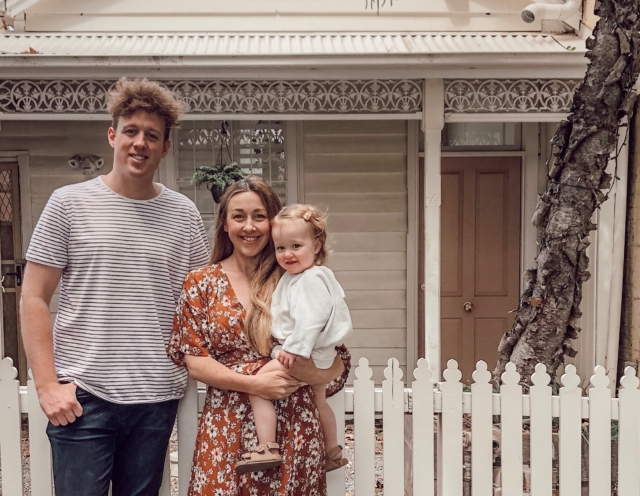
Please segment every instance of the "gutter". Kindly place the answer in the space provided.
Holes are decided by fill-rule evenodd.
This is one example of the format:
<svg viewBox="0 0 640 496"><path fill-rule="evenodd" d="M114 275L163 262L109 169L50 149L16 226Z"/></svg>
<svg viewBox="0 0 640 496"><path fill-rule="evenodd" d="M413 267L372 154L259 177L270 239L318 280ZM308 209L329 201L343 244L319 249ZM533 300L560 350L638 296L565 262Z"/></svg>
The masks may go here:
<svg viewBox="0 0 640 496"><path fill-rule="evenodd" d="M581 50L561 52L542 53L384 54L363 55L359 54L280 56L200 56L112 56L34 55L0 55L0 71L3 79L41 77L45 78L106 77L130 75L171 78L180 77L228 78L271 77L278 79L293 77L335 78L356 79L367 77L392 77L486 78L582 78L588 62Z"/></svg>

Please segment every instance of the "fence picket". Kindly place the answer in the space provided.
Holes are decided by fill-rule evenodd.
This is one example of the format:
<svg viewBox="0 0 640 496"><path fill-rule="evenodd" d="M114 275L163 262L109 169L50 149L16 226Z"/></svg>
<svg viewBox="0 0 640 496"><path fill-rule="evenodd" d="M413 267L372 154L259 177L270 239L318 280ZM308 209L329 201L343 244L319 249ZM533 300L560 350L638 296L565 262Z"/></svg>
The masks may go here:
<svg viewBox="0 0 640 496"><path fill-rule="evenodd" d="M578 387L581 378L576 374L576 366L568 364L561 378L562 386L559 391L560 410L559 423L559 483L561 496L581 496L581 432L582 416L581 412L582 390Z"/></svg>
<svg viewBox="0 0 640 496"><path fill-rule="evenodd" d="M413 496L433 496L435 476L434 469L434 434L433 389L432 374L425 359L420 358L413 373L415 379L412 384L413 398Z"/></svg>
<svg viewBox="0 0 640 496"><path fill-rule="evenodd" d="M395 358L390 358L384 372L386 380L382 381L383 397L383 425L385 430L383 443L384 487L387 494L404 494L404 384L402 380L403 373L399 366L399 361Z"/></svg>
<svg viewBox="0 0 640 496"><path fill-rule="evenodd" d="M611 491L611 392L608 387L610 381L603 366L596 366L590 380L592 387L589 391L589 496L610 496Z"/></svg>
<svg viewBox="0 0 640 496"><path fill-rule="evenodd" d="M327 399L328 403L334 411L338 435L338 441L341 446L344 446L345 436L345 394L344 389ZM343 467L327 474L327 490L328 496L344 496L346 489L346 469Z"/></svg>
<svg viewBox="0 0 640 496"><path fill-rule="evenodd" d="M186 386L185 394L180 403L177 416L178 426L178 478L179 496L187 496L191 472L191 467L197 434L198 424L198 399L197 380L189 379Z"/></svg>
<svg viewBox="0 0 640 496"><path fill-rule="evenodd" d="M639 380L633 367L627 367L620 381L621 385L618 395L619 399L618 464L618 495L636 495L640 494L640 455L640 400Z"/></svg>
<svg viewBox="0 0 640 496"><path fill-rule="evenodd" d="M540 363L536 365L535 372L532 376L532 385L530 389L530 451L531 473L531 496L552 496L552 463L553 455L552 432L552 391L549 384L550 376L546 372L546 366Z"/></svg>
<svg viewBox="0 0 640 496"><path fill-rule="evenodd" d="M163 473L163 478L161 486L159 490L158 496L171 496L170 473L170 458L169 449L168 449L165 457L165 461Z"/></svg>
<svg viewBox="0 0 640 496"><path fill-rule="evenodd" d="M438 384L442 394L442 418L439 428L439 436L438 451L441 455L439 461L438 494L445 494L449 496L463 496L463 467L462 434L462 406L463 386L460 381L462 374L458 367L458 362L452 359L447 362L447 368L443 373L445 381Z"/></svg>
<svg viewBox="0 0 640 496"><path fill-rule="evenodd" d="M374 390L373 371L369 366L368 358L360 357L359 365L355 372L356 380L354 380L354 433L355 437L354 450L354 489L359 496L375 496L375 439L374 418L375 414L374 401Z"/></svg>
<svg viewBox="0 0 640 496"><path fill-rule="evenodd" d="M522 425L522 388L519 384L520 376L516 371L516 365L510 362L505 366L505 371L502 375L502 384L500 388L501 408L501 470L502 494L510 496L523 495L523 458Z"/></svg>
<svg viewBox="0 0 640 496"><path fill-rule="evenodd" d="M19 495L23 494L21 446L21 415L19 401L19 382L16 378L18 372L13 366L12 358L6 357L0 363L0 469L3 475L2 486L4 495Z"/></svg>
<svg viewBox="0 0 640 496"><path fill-rule="evenodd" d="M41 408L39 403L34 381L30 369L28 373L27 391L29 434L31 489L32 496L53 496L52 465L51 449L48 437L46 431L48 420Z"/></svg>
<svg viewBox="0 0 640 496"><path fill-rule="evenodd" d="M492 409L493 395L492 384L490 384L491 374L487 369L487 363L479 360L472 375L474 382L471 386L471 419L472 423L471 440L472 458L471 462L472 476L472 496L493 496L493 426Z"/></svg>

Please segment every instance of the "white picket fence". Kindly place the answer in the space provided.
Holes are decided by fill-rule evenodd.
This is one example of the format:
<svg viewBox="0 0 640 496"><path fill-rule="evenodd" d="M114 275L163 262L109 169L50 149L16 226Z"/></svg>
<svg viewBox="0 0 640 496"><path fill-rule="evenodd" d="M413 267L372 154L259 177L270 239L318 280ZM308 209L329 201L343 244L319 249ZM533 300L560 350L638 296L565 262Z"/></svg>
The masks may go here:
<svg viewBox="0 0 640 496"><path fill-rule="evenodd" d="M355 438L354 484L356 496L373 496L375 492L375 418L381 414L383 425L384 495L401 496L405 494L405 463L412 463L414 496L463 496L463 471L469 468L462 455L470 450L471 494L475 496L525 496L552 496L552 476L554 468L553 418L559 418L557 464L560 496L581 496L581 472L583 420L588 420L588 480L590 496L611 495L612 420L617 421L619 434L617 491L620 496L640 496L640 382L633 368L626 368L617 399L613 397L604 368L596 366L588 395L584 396L574 366L567 366L558 395L554 396L544 364L537 365L529 394L523 394L514 364L508 364L498 393L494 393L486 363L478 362L470 391L465 393L456 361L450 360L444 374L444 382L434 383L426 361L420 359L410 388L405 388L398 361L390 358L381 390L375 388L367 358L361 358L353 387L331 399L339 421L343 423L345 414L353 414ZM6 357L0 364L0 446L3 496L23 495L20 435L21 413L29 416L31 491L32 496L52 496L50 447L45 433L46 419L37 402L32 380L21 391L11 360ZM191 382L180 408L178 420L179 490L181 496L186 495L200 402L196 384ZM344 469L329 474L329 496L345 495ZM494 416L499 416L501 481L495 485ZM405 414L412 414L413 460L405 460ZM523 422L527 417L530 431L530 467L523 467ZM463 428L463 414L471 414L471 433ZM170 495L167 461L167 474L161 495Z"/></svg>

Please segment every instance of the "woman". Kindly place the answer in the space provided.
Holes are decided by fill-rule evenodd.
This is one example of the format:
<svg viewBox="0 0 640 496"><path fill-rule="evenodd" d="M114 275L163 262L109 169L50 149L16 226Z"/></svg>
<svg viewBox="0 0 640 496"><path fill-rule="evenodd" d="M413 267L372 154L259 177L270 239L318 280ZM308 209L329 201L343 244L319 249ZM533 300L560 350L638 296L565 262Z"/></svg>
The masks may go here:
<svg viewBox="0 0 640 496"><path fill-rule="evenodd" d="M343 347L330 369L318 370L311 360L296 360L291 369L254 375L267 361L272 344L270 332L270 298L280 276L270 235L270 221L280 209L281 203L272 188L260 178L250 176L232 185L222 198L216 226L215 245L210 265L187 275L177 309L168 354L175 362L188 368L190 376L209 385L204 408L200 419L192 470L189 495L250 496L285 495L290 496L325 495L324 448L318 414L310 387L300 385L330 382L340 375L336 382L329 385L327 396L342 388L348 372L349 354ZM276 401L278 441L284 464L278 469L239 475L233 470L242 453L252 450L258 442L248 397L250 393Z"/></svg>

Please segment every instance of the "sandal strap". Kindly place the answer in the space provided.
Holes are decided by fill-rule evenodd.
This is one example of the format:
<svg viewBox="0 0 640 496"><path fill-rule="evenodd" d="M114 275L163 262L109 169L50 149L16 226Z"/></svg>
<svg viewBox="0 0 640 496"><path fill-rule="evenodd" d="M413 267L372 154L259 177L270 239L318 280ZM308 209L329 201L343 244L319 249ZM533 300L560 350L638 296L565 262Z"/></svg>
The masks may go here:
<svg viewBox="0 0 640 496"><path fill-rule="evenodd" d="M342 446L339 445L335 447L328 451L327 451L325 455L327 459L334 461L340 460L342 458L342 454L343 450Z"/></svg>
<svg viewBox="0 0 640 496"><path fill-rule="evenodd" d="M278 449L279 447L277 443L270 442L255 447L250 451L242 454L241 458L248 461L255 460L265 459L270 459L273 457L280 457L280 454L275 455L271 453L270 449Z"/></svg>

